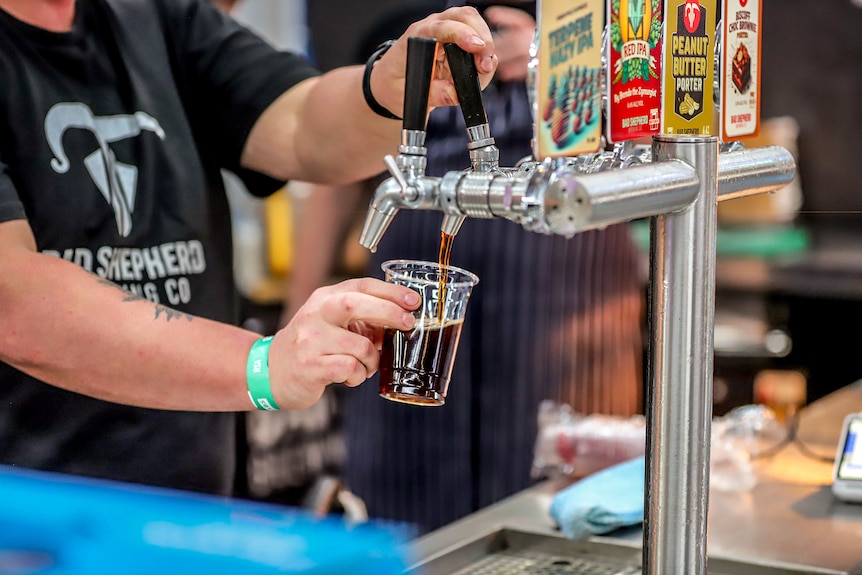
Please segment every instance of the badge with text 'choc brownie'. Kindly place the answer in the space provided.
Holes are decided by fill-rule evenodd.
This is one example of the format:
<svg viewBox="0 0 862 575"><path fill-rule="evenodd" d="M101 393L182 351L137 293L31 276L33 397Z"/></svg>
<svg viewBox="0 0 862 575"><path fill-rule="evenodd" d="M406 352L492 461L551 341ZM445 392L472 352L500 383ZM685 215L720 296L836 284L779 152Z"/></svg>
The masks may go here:
<svg viewBox="0 0 862 575"><path fill-rule="evenodd" d="M604 0L542 0L538 3L539 55L539 68L537 76L537 123L536 154L537 158L558 157L569 157L598 151L601 141L601 36L604 23Z"/></svg>
<svg viewBox="0 0 862 575"><path fill-rule="evenodd" d="M609 27L608 104L607 140L613 143L654 135L660 132L661 92L661 39L663 0L608 0Z"/></svg>
<svg viewBox="0 0 862 575"><path fill-rule="evenodd" d="M665 28L663 56L663 100L662 129L663 134L705 136L712 135L714 120L714 98L713 94L715 30L716 26L716 0L665 0Z"/></svg>
<svg viewBox="0 0 862 575"><path fill-rule="evenodd" d="M721 95L720 109L721 113L722 140L731 141L757 135L759 130L760 118L760 80L761 24L762 0L724 0L724 8L722 32Z"/></svg>

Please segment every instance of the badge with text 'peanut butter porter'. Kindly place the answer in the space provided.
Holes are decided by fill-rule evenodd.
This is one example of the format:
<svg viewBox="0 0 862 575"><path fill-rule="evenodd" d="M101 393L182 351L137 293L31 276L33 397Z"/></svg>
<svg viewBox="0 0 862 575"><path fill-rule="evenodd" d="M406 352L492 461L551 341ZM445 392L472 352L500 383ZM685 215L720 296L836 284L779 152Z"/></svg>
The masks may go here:
<svg viewBox="0 0 862 575"><path fill-rule="evenodd" d="M663 75L663 96L662 133L669 134L704 136L712 134L714 111L713 85L714 79L714 56L716 17L716 0L666 0Z"/></svg>
<svg viewBox="0 0 862 575"><path fill-rule="evenodd" d="M609 142L619 142L657 134L660 130L661 95L661 32L663 16L663 0L608 0L609 27L608 104L607 138Z"/></svg>
<svg viewBox="0 0 862 575"><path fill-rule="evenodd" d="M760 73L761 21L762 5L761 0L724 0L721 73L721 100L720 104L722 135L724 142L757 135L760 121Z"/></svg>
<svg viewBox="0 0 862 575"><path fill-rule="evenodd" d="M604 23L604 0L540 0L538 4L539 56L539 67L537 75L537 133L535 154L538 158L557 157L569 157L598 151L601 139L601 36Z"/></svg>

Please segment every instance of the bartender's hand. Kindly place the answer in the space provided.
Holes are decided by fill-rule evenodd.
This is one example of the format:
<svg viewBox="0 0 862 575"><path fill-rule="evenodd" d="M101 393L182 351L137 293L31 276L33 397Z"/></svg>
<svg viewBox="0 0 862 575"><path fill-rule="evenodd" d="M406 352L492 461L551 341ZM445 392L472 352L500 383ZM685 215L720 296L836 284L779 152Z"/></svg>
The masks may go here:
<svg viewBox="0 0 862 575"><path fill-rule="evenodd" d="M481 87L485 87L491 81L497 66L497 59L494 50L494 42L489 26L474 7L452 7L441 13L436 13L410 25L405 32L377 63L371 76L371 91L382 105L389 110L402 110L403 106L408 38L415 36L436 39L438 43L434 70L429 97L429 108L456 104L458 99L448 66L443 47L444 43L454 43L474 56Z"/></svg>
<svg viewBox="0 0 862 575"><path fill-rule="evenodd" d="M270 379L275 400L282 409L304 409L319 400L326 386L332 383L343 383L349 386L358 386L378 370L384 326L406 331L413 327L414 319L409 310L417 308L420 302L419 295L411 289L372 278L349 279L338 284L317 289L283 329L275 334L269 353Z"/></svg>

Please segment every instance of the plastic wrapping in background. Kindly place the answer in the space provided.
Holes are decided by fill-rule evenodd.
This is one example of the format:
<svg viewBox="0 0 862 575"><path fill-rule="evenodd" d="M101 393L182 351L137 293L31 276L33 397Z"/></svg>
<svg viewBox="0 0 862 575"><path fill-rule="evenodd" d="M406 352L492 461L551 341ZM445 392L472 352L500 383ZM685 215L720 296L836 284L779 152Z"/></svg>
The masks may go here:
<svg viewBox="0 0 862 575"><path fill-rule="evenodd" d="M537 441L535 446L532 473L535 478L545 477L550 478L565 476L578 479L614 465L645 454L646 420L642 415L626 418L598 414L584 415L573 411L569 405L544 400L539 408ZM758 482L755 459L769 454L787 438L787 430L770 407L753 404L737 407L721 417L713 418L711 426L710 465L710 488L727 492L739 492L751 490Z"/></svg>
<svg viewBox="0 0 862 575"><path fill-rule="evenodd" d="M403 545L414 533L402 524L368 523L350 526L337 517L316 519L307 512L286 507L157 488L18 469L0 466L0 573L51 575L86 575L97 574L152 575L232 573L243 574L384 575L402 573L407 564L402 554Z"/></svg>
<svg viewBox="0 0 862 575"><path fill-rule="evenodd" d="M643 416L623 417L598 414L584 415L573 411L569 405L546 400L541 403L539 408L537 441L535 447L532 473L534 477L552 477L567 476L579 478L641 455L645 453L646 420Z"/></svg>
<svg viewBox="0 0 862 575"><path fill-rule="evenodd" d="M710 488L727 492L739 492L751 490L757 483L758 478L754 460L769 453L787 438L787 428L780 422L771 408L762 405L752 404L735 408L722 417L712 419L710 455Z"/></svg>

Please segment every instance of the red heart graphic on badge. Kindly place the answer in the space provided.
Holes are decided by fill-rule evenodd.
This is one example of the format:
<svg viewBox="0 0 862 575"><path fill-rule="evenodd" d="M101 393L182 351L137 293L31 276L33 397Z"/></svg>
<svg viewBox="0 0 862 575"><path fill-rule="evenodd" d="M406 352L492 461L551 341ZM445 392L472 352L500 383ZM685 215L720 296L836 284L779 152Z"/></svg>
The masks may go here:
<svg viewBox="0 0 862 575"><path fill-rule="evenodd" d="M744 8L747 4L748 0L740 0L740 6Z"/></svg>
<svg viewBox="0 0 862 575"><path fill-rule="evenodd" d="M698 28L700 21L701 13L699 0L686 0L683 14L685 27L688 32L693 34Z"/></svg>

